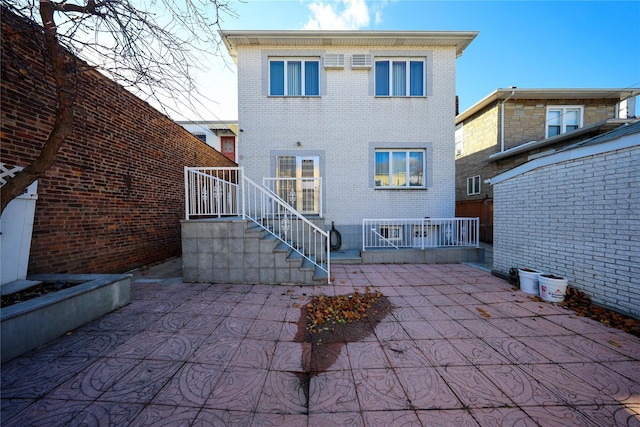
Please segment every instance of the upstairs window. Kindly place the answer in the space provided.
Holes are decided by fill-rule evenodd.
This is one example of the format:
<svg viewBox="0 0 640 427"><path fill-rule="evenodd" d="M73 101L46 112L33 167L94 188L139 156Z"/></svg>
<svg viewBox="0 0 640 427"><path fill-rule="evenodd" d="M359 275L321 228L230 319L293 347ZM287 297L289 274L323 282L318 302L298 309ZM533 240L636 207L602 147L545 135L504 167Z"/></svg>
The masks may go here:
<svg viewBox="0 0 640 427"><path fill-rule="evenodd" d="M392 188L425 187L424 180L426 169L426 157L425 150L391 150L381 149L375 151L375 188Z"/></svg>
<svg viewBox="0 0 640 427"><path fill-rule="evenodd" d="M375 96L381 96L406 97L425 96L425 60L401 59L395 59L391 60L375 60Z"/></svg>
<svg viewBox="0 0 640 427"><path fill-rule="evenodd" d="M272 96L319 96L319 59L310 60L304 59L273 59L269 61L269 94Z"/></svg>
<svg viewBox="0 0 640 427"><path fill-rule="evenodd" d="M546 136L547 138L575 130L582 126L583 107L579 106L550 106L547 108L546 123Z"/></svg>

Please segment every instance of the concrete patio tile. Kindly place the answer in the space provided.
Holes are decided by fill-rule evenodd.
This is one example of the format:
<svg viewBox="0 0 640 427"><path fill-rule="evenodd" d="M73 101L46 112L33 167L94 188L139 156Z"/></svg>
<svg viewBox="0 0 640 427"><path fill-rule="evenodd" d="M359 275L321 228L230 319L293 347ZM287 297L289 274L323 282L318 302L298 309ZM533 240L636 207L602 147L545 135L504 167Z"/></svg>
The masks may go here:
<svg viewBox="0 0 640 427"><path fill-rule="evenodd" d="M629 425L640 427L640 357L640 340L635 336L579 316L556 304L537 301L490 274L466 265L406 265L337 266L333 270L334 284L309 287L289 285L186 284L149 277L132 283L132 303L1 366L1 420L2 426L114 425L275 426L514 425ZM393 304L391 312L361 341L317 346L296 341L299 320L306 315L302 308L315 295L345 295L375 284ZM314 367L322 367L322 372L303 374Z"/></svg>
<svg viewBox="0 0 640 427"><path fill-rule="evenodd" d="M210 396L208 398L204 406L211 409L219 409L233 411L243 411L254 412L257 408L259 399L263 389L267 375L269 371L251 368L237 367L232 368L227 368L222 374Z"/></svg>
<svg viewBox="0 0 640 427"><path fill-rule="evenodd" d="M523 342L516 338L506 337L490 337L486 339L487 343L498 351L504 356L516 364L524 364L547 363L549 358L536 351L537 344L534 340L532 347L526 346Z"/></svg>
<svg viewBox="0 0 640 427"><path fill-rule="evenodd" d="M422 424L415 411L411 410L389 411L363 411L362 414L366 427L384 427L393 426L420 427Z"/></svg>
<svg viewBox="0 0 640 427"><path fill-rule="evenodd" d="M535 349L539 353L546 357L549 363L565 363L591 361L591 359L588 354L584 354L577 349L568 347L559 342L558 337L522 337L518 339L526 345Z"/></svg>
<svg viewBox="0 0 640 427"><path fill-rule="evenodd" d="M212 335L203 342L194 353L191 359L193 362L200 363L220 365L226 366L233 357L243 339L235 338L220 339Z"/></svg>
<svg viewBox="0 0 640 427"><path fill-rule="evenodd" d="M379 342L375 341L367 341L365 342L358 342L348 343L346 346L346 352L347 352L351 368L355 370L375 368L387 368L391 367L390 363L385 352Z"/></svg>
<svg viewBox="0 0 640 427"><path fill-rule="evenodd" d="M201 335L205 337L211 335L224 319L224 316L203 314L199 315L195 315L178 331L183 334L188 334Z"/></svg>
<svg viewBox="0 0 640 427"><path fill-rule="evenodd" d="M443 337L430 323L423 321L404 321L400 323L405 331L411 339L421 340L422 339L438 339Z"/></svg>
<svg viewBox="0 0 640 427"><path fill-rule="evenodd" d="M104 400L139 403L148 403L167 382L175 375L181 364L163 360L143 360L115 382L99 397Z"/></svg>
<svg viewBox="0 0 640 427"><path fill-rule="evenodd" d="M503 356L501 352L496 350L480 338L471 338L469 339L450 339L449 341L455 348L459 352L469 360L470 364L475 365L490 365L511 364L510 360Z"/></svg>
<svg viewBox="0 0 640 427"><path fill-rule="evenodd" d="M570 365L571 373L575 375L602 393L612 397L617 402L623 404L640 406L640 383L616 374L605 365L594 363L578 363ZM635 379L639 379L638 374ZM640 371L636 371L637 375Z"/></svg>
<svg viewBox="0 0 640 427"><path fill-rule="evenodd" d="M262 413L261 413L257 411L253 418L251 424L236 424L239 425L251 425L269 427L298 426L303 426L307 425L307 415L293 414ZM234 424L224 424L225 427Z"/></svg>
<svg viewBox="0 0 640 427"><path fill-rule="evenodd" d="M415 342L417 347L425 356L432 366L437 367L468 365L469 362L449 341L442 339L436 340L416 340Z"/></svg>
<svg viewBox="0 0 640 427"><path fill-rule="evenodd" d="M102 425L135 425L135 420L139 413L145 409L145 405L137 403L125 402L101 401L98 400L91 403L86 407L74 418L69 425L77 426Z"/></svg>
<svg viewBox="0 0 640 427"><path fill-rule="evenodd" d="M448 366L446 367L436 367L437 371L452 390L461 401L464 407L473 408L512 406L513 402L477 368L472 366Z"/></svg>
<svg viewBox="0 0 640 427"><path fill-rule="evenodd" d="M320 373L314 376L309 379L309 387L308 408L309 414L313 414L331 412L355 412L360 410L361 401L359 391L356 393L356 384L359 380L354 380L353 373L349 370L331 371Z"/></svg>
<svg viewBox="0 0 640 427"><path fill-rule="evenodd" d="M472 333L477 337L481 338L496 337L507 337L508 335L503 331L495 327L484 318L479 319L461 319L457 322Z"/></svg>
<svg viewBox="0 0 640 427"><path fill-rule="evenodd" d="M276 341L279 339L283 325L283 321L273 321L269 320L255 319L251 324L245 336L248 339L252 339Z"/></svg>
<svg viewBox="0 0 640 427"><path fill-rule="evenodd" d="M523 410L516 408L488 408L484 409L472 409L471 414L478 422L482 426L508 426L531 427L539 426L534 420L532 420ZM554 425L544 423L540 425Z"/></svg>
<svg viewBox="0 0 640 427"><path fill-rule="evenodd" d="M157 405L146 405L135 418L131 421L130 425L145 425L147 426L156 425L178 426L183 427L190 426L193 419L196 418L199 412L199 408L189 407Z"/></svg>
<svg viewBox="0 0 640 427"><path fill-rule="evenodd" d="M589 420L584 414L569 406L564 406L560 403L555 406L540 406L521 408L536 424L541 426L550 425L579 426L585 426L600 427L603 425L626 425L624 424L613 424L610 419L606 424L598 424Z"/></svg>
<svg viewBox="0 0 640 427"><path fill-rule="evenodd" d="M397 376L409 400L411 407L418 410L445 409L461 408L464 406L440 376L436 369L431 367L417 367L415 368L406 368L396 369Z"/></svg>
<svg viewBox="0 0 640 427"><path fill-rule="evenodd" d="M269 369L276 345L276 341L245 339L240 342L236 351L232 357L228 362L228 367L242 367L260 369L268 370Z"/></svg>
<svg viewBox="0 0 640 427"><path fill-rule="evenodd" d="M251 426L255 415L253 412L241 411L229 411L206 408L202 408L191 425L193 427L217 427L240 426Z"/></svg>
<svg viewBox="0 0 640 427"><path fill-rule="evenodd" d="M382 410L389 411L406 410L410 408L410 402L394 370L390 369L365 369L352 371L356 386L358 398L362 412L367 411Z"/></svg>
<svg viewBox="0 0 640 427"><path fill-rule="evenodd" d="M615 399L603 393L591 385L583 379L576 376L559 364L528 364L519 366L524 371L526 375L543 384L555 394L559 399L559 403L572 406L587 405L599 405L616 403ZM566 366L570 369L572 363Z"/></svg>
<svg viewBox="0 0 640 427"><path fill-rule="evenodd" d="M420 410L416 411L417 415L424 426L456 427L478 427L479 425L472 416L469 411L465 410L451 409L445 410Z"/></svg>
<svg viewBox="0 0 640 427"><path fill-rule="evenodd" d="M552 390L530 377L518 365L484 365L477 368L505 393L519 407L524 407L554 405L558 404L558 397Z"/></svg>
<svg viewBox="0 0 640 427"><path fill-rule="evenodd" d="M303 385L299 376L292 372L274 371L268 371L265 382L260 394L256 410L257 413L296 414L305 414L307 411L307 399Z"/></svg>
<svg viewBox="0 0 640 427"><path fill-rule="evenodd" d="M78 415L80 415L90 402L76 401L77 402L63 400L47 399L42 399L29 406L21 412L19 417L14 417L7 420L2 420L3 427L24 427L28 421L28 424L34 426L71 425L71 421Z"/></svg>
<svg viewBox="0 0 640 427"><path fill-rule="evenodd" d="M217 383L224 371L224 367L210 364L189 363L184 364L169 381L164 386L150 402L155 405L162 405L188 407L202 407L215 388Z"/></svg>
<svg viewBox="0 0 640 427"><path fill-rule="evenodd" d="M334 427L338 426L351 427L365 427L364 421L360 412L342 412L338 413L320 412L318 413L311 413L308 417L308 426L313 427Z"/></svg>
<svg viewBox="0 0 640 427"><path fill-rule="evenodd" d="M431 366L431 364L417 346L414 341L411 340L407 341L389 341L381 343L385 354L392 368L396 369Z"/></svg>

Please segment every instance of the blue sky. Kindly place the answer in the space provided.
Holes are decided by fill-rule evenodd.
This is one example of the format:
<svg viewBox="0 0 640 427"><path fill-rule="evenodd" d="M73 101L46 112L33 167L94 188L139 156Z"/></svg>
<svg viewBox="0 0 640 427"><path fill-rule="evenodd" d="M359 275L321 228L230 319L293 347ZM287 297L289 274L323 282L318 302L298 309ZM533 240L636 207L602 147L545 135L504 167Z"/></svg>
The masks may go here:
<svg viewBox="0 0 640 427"><path fill-rule="evenodd" d="M353 30L456 30L481 32L457 61L457 94L463 111L496 89L514 86L521 88L640 88L640 2L590 1L445 1L393 0L372 1L358 0L245 0L230 0L236 16L222 16L222 29L248 30L348 29ZM235 66L225 66L220 58L212 58L207 72L200 75L204 95L218 103L204 103L209 107L197 114L183 112L187 120L237 120L237 104Z"/></svg>

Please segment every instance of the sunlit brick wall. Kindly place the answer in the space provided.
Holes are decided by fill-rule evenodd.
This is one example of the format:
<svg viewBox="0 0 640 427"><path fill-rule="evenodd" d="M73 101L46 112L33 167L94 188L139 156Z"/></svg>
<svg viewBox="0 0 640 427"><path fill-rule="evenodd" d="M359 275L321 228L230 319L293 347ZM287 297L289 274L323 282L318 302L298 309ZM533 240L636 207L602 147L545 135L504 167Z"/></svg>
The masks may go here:
<svg viewBox="0 0 640 427"><path fill-rule="evenodd" d="M122 272L180 254L180 220L184 218L184 166L230 166L234 164L149 105L97 73L84 74L78 84L79 100L73 134L62 147L53 166L39 182L29 269L29 273L113 273ZM48 79L43 77L43 56L35 43L37 39L30 27L3 10L2 26L1 132L2 140L1 151L2 161L11 165L25 166L37 155L45 140L54 120L55 96Z"/></svg>

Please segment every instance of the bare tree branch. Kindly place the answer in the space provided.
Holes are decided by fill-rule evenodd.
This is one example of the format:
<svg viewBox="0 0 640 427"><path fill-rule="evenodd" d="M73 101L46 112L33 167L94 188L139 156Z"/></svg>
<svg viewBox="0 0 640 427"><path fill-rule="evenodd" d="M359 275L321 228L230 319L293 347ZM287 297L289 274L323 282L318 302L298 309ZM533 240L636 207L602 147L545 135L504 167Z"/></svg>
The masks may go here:
<svg viewBox="0 0 640 427"><path fill-rule="evenodd" d="M192 110L196 107L198 91L192 74L201 66L197 58L202 54L220 56L220 41L217 35L222 15L236 16L228 0L152 0L146 9L141 9L135 0L1 0L2 6L19 15L40 23L44 50L56 91L57 101L54 124L38 157L13 178L9 178L1 190L0 199L2 211L10 200L21 194L35 180L45 176L46 170L54 163L56 154L68 136L73 132L75 116L75 100L78 88L78 73L85 71L77 69L77 62L70 57L69 52L140 97L161 107L166 114L183 108ZM172 104L167 105L166 100L171 100Z"/></svg>

